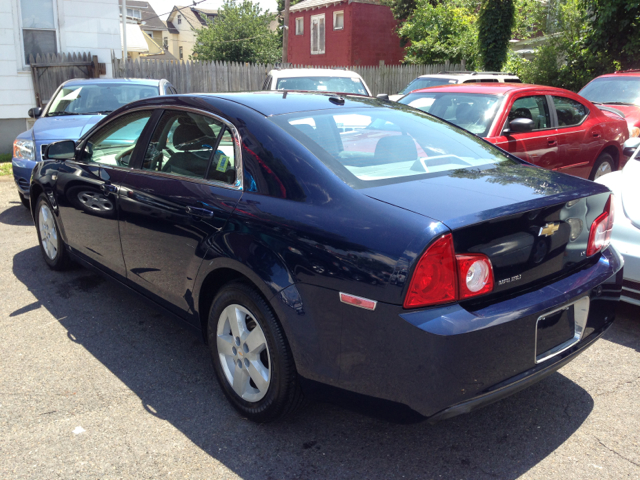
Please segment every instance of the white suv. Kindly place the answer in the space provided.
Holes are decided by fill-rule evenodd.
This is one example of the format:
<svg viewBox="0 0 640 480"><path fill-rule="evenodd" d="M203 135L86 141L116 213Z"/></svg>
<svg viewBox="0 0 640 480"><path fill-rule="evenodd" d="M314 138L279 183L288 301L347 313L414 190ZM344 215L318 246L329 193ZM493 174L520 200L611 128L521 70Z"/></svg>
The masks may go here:
<svg viewBox="0 0 640 480"><path fill-rule="evenodd" d="M466 83L523 83L516 75L502 72L477 72L461 71L459 72L442 72L435 74L429 74L420 76L415 79L404 89L396 95L390 95L388 99L395 101L414 90L443 85L459 84Z"/></svg>
<svg viewBox="0 0 640 480"><path fill-rule="evenodd" d="M302 68L298 69L275 69L270 71L267 76L261 90L313 91L323 91L335 93L352 94L371 96L370 90L360 75L352 71L347 70Z"/></svg>

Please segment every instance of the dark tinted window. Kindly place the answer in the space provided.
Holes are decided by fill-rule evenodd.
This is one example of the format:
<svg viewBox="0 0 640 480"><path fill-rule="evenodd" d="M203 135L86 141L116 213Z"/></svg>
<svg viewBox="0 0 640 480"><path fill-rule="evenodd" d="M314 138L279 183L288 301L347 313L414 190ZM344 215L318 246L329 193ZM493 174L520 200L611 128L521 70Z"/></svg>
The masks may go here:
<svg viewBox="0 0 640 480"><path fill-rule="evenodd" d="M558 126L569 126L578 125L582 123L589 113L589 110L581 103L565 97L552 96L558 120Z"/></svg>
<svg viewBox="0 0 640 480"><path fill-rule="evenodd" d="M522 83L520 79L504 79L504 83Z"/></svg>
<svg viewBox="0 0 640 480"><path fill-rule="evenodd" d="M94 133L85 144L83 156L83 161L108 165L128 166L130 158L139 138L151 115L151 111L141 111L124 115L112 121Z"/></svg>
<svg viewBox="0 0 640 480"><path fill-rule="evenodd" d="M523 97L514 101L509 114L508 121L518 118L527 118L533 120L534 124L534 130L539 130L551 128L551 123L549 110L545 96L531 96L529 97Z"/></svg>
<svg viewBox="0 0 640 480"><path fill-rule="evenodd" d="M220 169L218 176L211 174L208 178L231 183L235 182L235 172L233 163L229 161L223 146L218 146L224 126L215 119L189 112L177 111L165 111L154 131L143 161L143 169L162 172L170 174L203 179L207 176L208 169ZM218 161L223 161L224 165L218 166Z"/></svg>

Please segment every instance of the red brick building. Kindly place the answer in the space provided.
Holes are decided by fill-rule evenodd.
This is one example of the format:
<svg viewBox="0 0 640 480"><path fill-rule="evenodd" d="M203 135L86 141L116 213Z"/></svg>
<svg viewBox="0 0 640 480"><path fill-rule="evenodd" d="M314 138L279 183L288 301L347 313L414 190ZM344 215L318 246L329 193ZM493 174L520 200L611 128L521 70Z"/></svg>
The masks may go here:
<svg viewBox="0 0 640 480"><path fill-rule="evenodd" d="M382 5L376 0L306 0L291 7L288 34L288 63L325 66L378 66L382 60L387 65L398 65L404 56L404 50L401 46L399 37L395 34L396 22L389 7Z"/></svg>

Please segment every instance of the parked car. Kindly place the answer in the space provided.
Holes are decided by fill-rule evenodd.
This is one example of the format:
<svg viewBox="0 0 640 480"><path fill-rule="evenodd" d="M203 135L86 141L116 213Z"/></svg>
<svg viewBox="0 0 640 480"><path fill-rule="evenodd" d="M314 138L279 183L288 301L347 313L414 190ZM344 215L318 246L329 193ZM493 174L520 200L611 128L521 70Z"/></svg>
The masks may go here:
<svg viewBox="0 0 640 480"><path fill-rule="evenodd" d="M462 85L435 87L413 92L398 101L449 121L483 138L522 159L541 167L592 180L624 166L626 159L622 153L622 145L628 137L628 130L625 120L619 115L609 111L602 111L588 101L572 92L562 89L535 85L493 84Z"/></svg>
<svg viewBox="0 0 640 480"><path fill-rule="evenodd" d="M628 123L629 133L629 137L636 137L640 136L640 70L630 70L623 72L616 72L612 74L603 75L594 79L585 86L578 94L595 104L616 111L620 111Z"/></svg>
<svg viewBox="0 0 640 480"><path fill-rule="evenodd" d="M263 84L262 90L299 91L315 91L348 94L371 96L371 92L362 77L355 72L341 69L315 69L305 68L295 69L274 69L269 72Z"/></svg>
<svg viewBox="0 0 640 480"><path fill-rule="evenodd" d="M18 135L13 145L12 169L19 195L23 204L28 207L30 177L36 162L42 159L42 152L47 145L57 140L70 139L76 140L106 115L129 102L143 98L177 93L176 89L166 80L130 79L72 79L60 85L44 109L32 108L28 113L30 117L37 119L32 128Z"/></svg>
<svg viewBox="0 0 640 480"><path fill-rule="evenodd" d="M312 93L255 92L251 93L182 95L134 102L110 114L79 140L51 143L35 169L30 191L33 214L44 260L51 269L63 269L72 257L157 303L200 332L209 345L217 378L230 403L245 417L260 422L277 418L296 408L305 392L327 385L405 405L434 421L464 413L522 389L560 368L600 337L611 324L622 283L622 259L608 243L612 218L610 191L603 185L533 167L455 126L406 106L370 98ZM366 128L341 133L345 117ZM367 128L376 134L362 137Z"/></svg>
<svg viewBox="0 0 640 480"><path fill-rule="evenodd" d="M621 300L640 306L640 191L638 187L640 183L640 138L635 137L628 140L625 144L626 153L630 158L623 170L598 179L597 182L607 186L613 193L612 197L616 213L616 219L613 226L611 240L616 249L625 259L624 276Z"/></svg>
<svg viewBox="0 0 640 480"><path fill-rule="evenodd" d="M464 71L452 72L454 71L444 71L434 74L428 74L420 76L412 81L401 91L396 95L389 95L390 101L396 101L411 92L417 90L436 86L475 83L522 83L518 76L510 73L500 72L486 72Z"/></svg>

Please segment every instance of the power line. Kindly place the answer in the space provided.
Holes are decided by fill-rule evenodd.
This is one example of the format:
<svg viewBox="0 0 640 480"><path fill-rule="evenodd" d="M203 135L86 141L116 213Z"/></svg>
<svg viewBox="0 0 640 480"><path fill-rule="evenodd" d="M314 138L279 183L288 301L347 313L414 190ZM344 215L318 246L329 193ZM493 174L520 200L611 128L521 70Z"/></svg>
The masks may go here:
<svg viewBox="0 0 640 480"><path fill-rule="evenodd" d="M199 0L197 1L193 1L192 5L185 6L177 9L177 11L180 11L184 9L193 7L197 5L206 1L208 0ZM173 9L169 12L146 18L143 21L153 20L151 19L159 18L164 15L168 15L172 13L174 11ZM136 8L132 6L131 8Z"/></svg>

